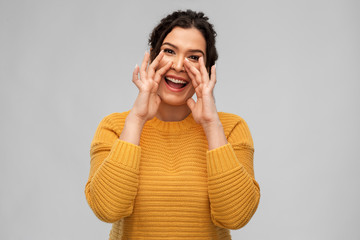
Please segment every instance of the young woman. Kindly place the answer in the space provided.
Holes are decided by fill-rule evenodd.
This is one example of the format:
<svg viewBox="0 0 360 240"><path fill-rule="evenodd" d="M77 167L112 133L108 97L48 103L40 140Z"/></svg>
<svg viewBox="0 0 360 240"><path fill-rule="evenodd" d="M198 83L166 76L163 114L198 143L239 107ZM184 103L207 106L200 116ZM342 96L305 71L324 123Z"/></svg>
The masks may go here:
<svg viewBox="0 0 360 240"><path fill-rule="evenodd" d="M139 93L131 110L123 113L114 113L104 118L99 125L91 145L91 164L89 177L85 191L87 201L97 217L103 221L113 223L109 239L231 239L229 229L238 229L247 224L257 209L260 197L259 186L254 178L253 163L254 146L246 121L233 114L217 112L213 92L216 81L216 70L214 64L217 58L215 43L216 32L202 12L176 11L164 18L151 34L149 41L151 47L150 54L146 52L141 66L135 66L132 82L139 88ZM196 101L191 98L195 93L197 97Z"/></svg>

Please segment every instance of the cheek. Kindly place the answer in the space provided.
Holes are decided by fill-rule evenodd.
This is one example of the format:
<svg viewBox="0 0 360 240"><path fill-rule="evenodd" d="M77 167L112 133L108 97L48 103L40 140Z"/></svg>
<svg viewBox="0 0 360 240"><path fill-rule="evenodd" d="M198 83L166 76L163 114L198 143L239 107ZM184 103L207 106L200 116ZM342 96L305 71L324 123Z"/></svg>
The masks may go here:
<svg viewBox="0 0 360 240"><path fill-rule="evenodd" d="M200 64L199 63L195 63L194 65L193 63L194 67L196 67L197 70L200 71Z"/></svg>
<svg viewBox="0 0 360 240"><path fill-rule="evenodd" d="M159 64L160 67L165 65L170 61L172 61L172 58L169 56L164 55Z"/></svg>
<svg viewBox="0 0 360 240"><path fill-rule="evenodd" d="M195 67L196 69L200 71L200 65L199 61L190 61L191 65Z"/></svg>
<svg viewBox="0 0 360 240"><path fill-rule="evenodd" d="M195 90L193 86L191 86L191 91L190 89L187 95L187 98L190 98L194 96L195 92Z"/></svg>

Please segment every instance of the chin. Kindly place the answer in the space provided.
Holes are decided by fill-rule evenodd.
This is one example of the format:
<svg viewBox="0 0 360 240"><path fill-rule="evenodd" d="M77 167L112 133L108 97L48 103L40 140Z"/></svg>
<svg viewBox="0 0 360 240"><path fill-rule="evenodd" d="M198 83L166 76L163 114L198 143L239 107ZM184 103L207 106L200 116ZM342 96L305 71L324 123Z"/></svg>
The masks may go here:
<svg viewBox="0 0 360 240"><path fill-rule="evenodd" d="M187 103L186 103L188 98L184 99L185 98L179 99L179 97L175 96L161 96L160 94L160 97L163 103L168 104L166 105L178 106L187 105Z"/></svg>

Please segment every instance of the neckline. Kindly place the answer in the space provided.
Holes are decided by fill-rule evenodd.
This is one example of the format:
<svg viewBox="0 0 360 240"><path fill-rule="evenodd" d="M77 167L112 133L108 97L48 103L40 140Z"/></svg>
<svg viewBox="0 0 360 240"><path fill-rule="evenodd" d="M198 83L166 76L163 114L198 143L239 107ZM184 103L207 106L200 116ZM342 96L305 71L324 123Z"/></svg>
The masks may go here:
<svg viewBox="0 0 360 240"><path fill-rule="evenodd" d="M155 117L147 122L148 124L157 129L161 131L171 132L174 131L174 132L192 128L192 127L196 127L198 125L193 118L192 113L190 113L186 118L180 121L163 121Z"/></svg>

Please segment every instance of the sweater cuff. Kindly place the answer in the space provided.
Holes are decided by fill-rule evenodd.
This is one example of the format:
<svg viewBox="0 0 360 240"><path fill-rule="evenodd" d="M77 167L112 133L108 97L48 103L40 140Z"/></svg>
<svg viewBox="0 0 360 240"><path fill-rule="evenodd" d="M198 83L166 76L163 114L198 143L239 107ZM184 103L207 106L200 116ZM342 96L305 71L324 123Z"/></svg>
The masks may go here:
<svg viewBox="0 0 360 240"><path fill-rule="evenodd" d="M208 165L207 163L208 177L213 176L222 173L240 166L240 162L238 160L231 144L229 143L227 144L209 151L207 151L207 157Z"/></svg>
<svg viewBox="0 0 360 240"><path fill-rule="evenodd" d="M139 170L139 166L141 153L141 149L140 146L131 143L118 139L114 142L110 152L109 159L113 162L119 163L123 165L127 166L136 170Z"/></svg>

